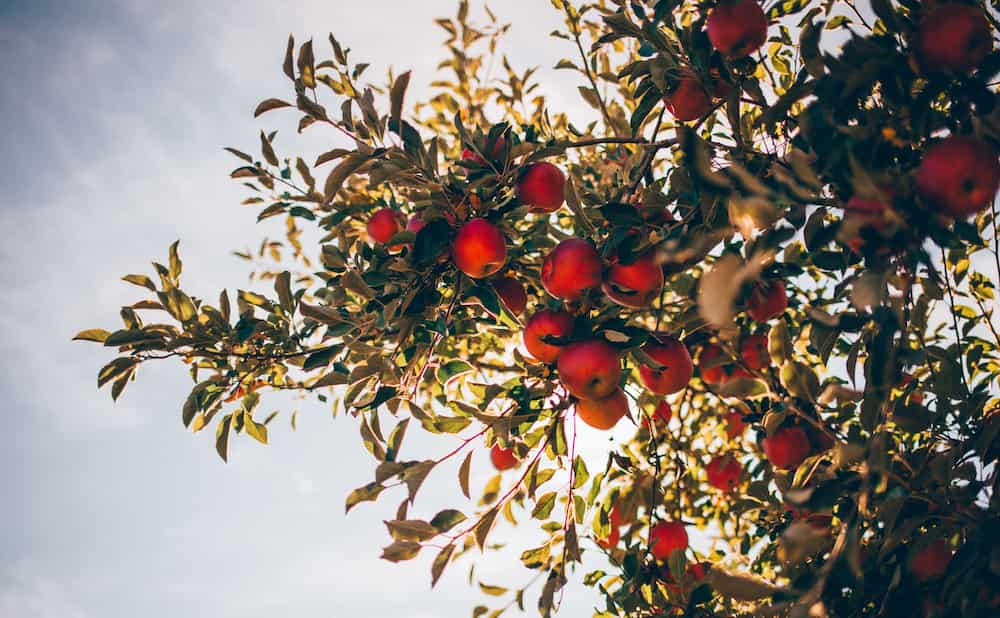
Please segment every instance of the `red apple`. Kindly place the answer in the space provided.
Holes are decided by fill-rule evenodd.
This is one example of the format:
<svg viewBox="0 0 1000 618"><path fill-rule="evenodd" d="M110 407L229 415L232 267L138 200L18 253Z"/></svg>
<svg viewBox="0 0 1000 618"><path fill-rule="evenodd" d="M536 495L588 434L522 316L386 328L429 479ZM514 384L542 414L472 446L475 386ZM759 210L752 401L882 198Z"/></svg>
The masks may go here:
<svg viewBox="0 0 1000 618"><path fill-rule="evenodd" d="M560 242L544 259L541 272L542 285L551 296L566 300L578 299L584 291L600 284L602 267L601 260L595 248L589 241L577 238L569 238Z"/></svg>
<svg viewBox="0 0 1000 618"><path fill-rule="evenodd" d="M602 288L606 295L615 302L625 307L640 308L650 305L662 290L664 283L663 268L656 263L654 254L651 250L630 263L626 264L619 262L612 265L606 273Z"/></svg>
<svg viewBox="0 0 1000 618"><path fill-rule="evenodd" d="M1000 163L995 150L989 145L972 136L951 136L931 146L926 152L916 173L916 184L923 197L947 215L957 218L967 217L987 207L995 197L1000 183Z"/></svg>
<svg viewBox="0 0 1000 618"><path fill-rule="evenodd" d="M520 315L525 309L527 302L527 296L524 286L516 279L510 276L503 276L492 281L492 284L499 297L506 307L515 315Z"/></svg>
<svg viewBox="0 0 1000 618"><path fill-rule="evenodd" d="M720 346L712 344L706 344L702 350L699 359L700 370L702 378L707 384L720 384L726 381L729 377L729 368L725 362L715 362L726 355Z"/></svg>
<svg viewBox="0 0 1000 618"><path fill-rule="evenodd" d="M578 418L586 424L596 429L603 430L611 430L628 411L628 398L622 389L617 388L610 395L597 400L581 399L575 405L575 410Z"/></svg>
<svg viewBox="0 0 1000 618"><path fill-rule="evenodd" d="M474 161L482 165L486 165L487 161L480 155L469 148L464 148L461 154L462 159ZM503 137L499 137L493 146L491 158L495 160L499 157L502 152L505 145L505 141Z"/></svg>
<svg viewBox="0 0 1000 618"><path fill-rule="evenodd" d="M606 550L611 550L618 546L620 539L620 531L617 527L612 527L608 537L604 539L597 539L597 544Z"/></svg>
<svg viewBox="0 0 1000 618"><path fill-rule="evenodd" d="M809 455L811 447L807 434L801 427L791 426L780 429L762 441L762 445L767 458L774 467L781 469L793 469L803 462Z"/></svg>
<svg viewBox="0 0 1000 618"><path fill-rule="evenodd" d="M722 491L728 492L733 490L738 485L742 472L742 467L739 461L730 455L724 456L717 456L712 459L706 467L706 472L708 483L713 487Z"/></svg>
<svg viewBox="0 0 1000 618"><path fill-rule="evenodd" d="M367 233L372 240L378 243L386 243L398 232L402 231L405 219L403 214L391 208L385 207L375 212L371 217L366 225Z"/></svg>
<svg viewBox="0 0 1000 618"><path fill-rule="evenodd" d="M915 48L921 69L933 73L967 73L976 69L993 48L992 34L985 15L980 7L959 3L945 3L938 6L925 16L921 22L915 38Z"/></svg>
<svg viewBox="0 0 1000 618"><path fill-rule="evenodd" d="M499 471L507 470L514 467L518 464L519 460L514 452L513 448L503 448L498 444L494 444L490 454L492 465Z"/></svg>
<svg viewBox="0 0 1000 618"><path fill-rule="evenodd" d="M746 337L741 343L740 348L740 357L744 365L751 370L762 370L770 365L770 358L768 350L768 340L766 334L759 334Z"/></svg>
<svg viewBox="0 0 1000 618"><path fill-rule="evenodd" d="M618 528L624 524L625 520L621 513L618 503L617 503L612 506L611 512L610 510L609 515L609 519L610 523L613 528Z"/></svg>
<svg viewBox="0 0 1000 618"><path fill-rule="evenodd" d="M602 399L613 394L618 387L622 371L620 356L618 350L602 340L595 339L570 344L563 349L557 360L560 379L570 393L581 399Z"/></svg>
<svg viewBox="0 0 1000 618"><path fill-rule="evenodd" d="M521 202L529 206L532 211L548 213L557 210L564 202L565 177L562 171L556 166L547 162L533 163L525 169L517 183L517 194Z"/></svg>
<svg viewBox="0 0 1000 618"><path fill-rule="evenodd" d="M712 105L711 100L700 80L693 76L683 76L674 90L668 94L663 99L668 111L679 121L685 122L699 119L709 112Z"/></svg>
<svg viewBox="0 0 1000 618"><path fill-rule="evenodd" d="M417 215L413 215L415 216L410 217L406 225L406 231L414 232L414 234L420 231L427 223Z"/></svg>
<svg viewBox="0 0 1000 618"><path fill-rule="evenodd" d="M690 355L685 345L677 339L672 337L654 337L642 347L643 352L655 361L663 365L663 369L645 365L639 367L640 378L644 386L652 392L663 395L675 393L685 388L693 376L693 363Z"/></svg>
<svg viewBox="0 0 1000 618"><path fill-rule="evenodd" d="M746 57L761 47L767 39L768 20L759 4L754 0L721 0L709 13L706 23L707 35L712 46L724 56L733 59Z"/></svg>
<svg viewBox="0 0 1000 618"><path fill-rule="evenodd" d="M534 358L544 363L552 363L556 361L563 349L562 346L545 342L543 338L547 336L562 338L568 337L572 333L573 325L573 317L568 313L561 311L541 310L532 315L526 323L523 336L526 349Z"/></svg>
<svg viewBox="0 0 1000 618"><path fill-rule="evenodd" d="M672 408L666 400L662 400L656 407L652 415L652 419L656 424L666 426L672 417ZM642 422L644 427L649 428L650 424L650 419L647 417L643 417Z"/></svg>
<svg viewBox="0 0 1000 618"><path fill-rule="evenodd" d="M762 323L781 315L787 307L787 296L784 283L779 280L770 280L756 283L747 302L747 314L754 320Z"/></svg>
<svg viewBox="0 0 1000 618"><path fill-rule="evenodd" d="M650 531L650 549L656 559L660 560L667 559L673 551L678 550L684 551L688 546L688 536L683 523L671 521L663 521L652 527Z"/></svg>
<svg viewBox="0 0 1000 618"><path fill-rule="evenodd" d="M507 251L504 235L498 227L481 218L476 218L464 224L455 237L452 249L453 260L458 268L467 275L477 279L487 277L499 271L505 263Z"/></svg>
<svg viewBox="0 0 1000 618"><path fill-rule="evenodd" d="M743 419L743 415L739 411L734 409L729 412L725 417L726 423L726 428L725 430L728 438L731 439L742 436L746 429L746 423Z"/></svg>
<svg viewBox="0 0 1000 618"><path fill-rule="evenodd" d="M944 539L938 538L917 549L912 555L910 561L910 569L912 574L917 581L922 582L940 578L946 572L953 553Z"/></svg>

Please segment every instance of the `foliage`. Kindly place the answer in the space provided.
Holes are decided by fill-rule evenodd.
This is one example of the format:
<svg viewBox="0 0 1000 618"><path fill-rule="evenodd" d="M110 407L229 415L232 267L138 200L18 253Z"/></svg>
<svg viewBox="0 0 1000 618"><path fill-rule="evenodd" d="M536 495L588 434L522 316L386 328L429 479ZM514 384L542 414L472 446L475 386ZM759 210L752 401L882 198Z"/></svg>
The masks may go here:
<svg viewBox="0 0 1000 618"><path fill-rule="evenodd" d="M748 58L726 59L713 49L703 27L712 4L677 0L610 0L582 6L551 0L566 26L551 34L573 53L555 66L580 75L579 93L595 119L582 127L548 106L532 69L520 72L495 50L507 27L493 17L475 26L463 0L455 18L436 21L448 36L432 98L407 107L408 73L392 76L384 86L363 82L366 71L331 34L331 58L319 60L312 40L298 46L289 38L283 69L294 91L287 99L266 99L254 114L298 112L300 133L325 124L347 137L350 145L321 153L314 162L277 154L275 134L260 134L260 157L229 149L242 163L231 175L247 184L258 218L285 217L288 237L261 245L259 279L273 281L274 294L223 291L216 305L183 292L177 243L153 278L129 274L124 280L148 290L148 298L121 310L122 329L84 331L76 337L119 350L97 379L117 399L145 361L179 357L195 383L182 408L182 422L196 432L215 424L217 453L226 460L234 433L266 443L273 415L263 418L255 411L268 390L289 390L328 401L356 422L376 464L373 481L348 495L346 509L406 486L383 558L398 562L434 550L433 582L449 564L476 548L490 552L489 533L497 519L538 521L548 540L520 554L525 567L537 572L539 611L551 614L569 577L592 551L605 553L614 570L585 572L584 582L600 591L601 615L991 615L999 599L1000 336L997 331L995 289L1000 263L995 205L967 219L950 217L918 191L913 177L927 149L945 135L970 135L1000 145L996 84L1000 52L991 52L969 74L932 72L911 53L927 7L913 0L854 2L787 0L767 3L769 42ZM546 343L602 338L621 354L635 437L609 452L603 469L589 469L576 452L575 399L560 385L558 365L533 362L519 346L524 318L503 301L490 279L473 279L457 271L448 253L459 226L477 216L499 226L508 242L502 275L515 277L528 291L530 311L564 308L575 317L570 335ZM544 292L542 262L560 240L576 236L594 242L606 269L653 250L667 281L651 306L632 308L613 303L599 287L565 303ZM512 449L521 465L490 480L472 513L446 508L434 515L411 515L412 500L437 465L460 458L460 489L469 497L470 457L494 445ZM673 420L652 417L664 397L644 388L638 367L664 368L646 352L652 335L677 337L698 360L691 382L669 398ZM554 162L566 172L565 207L551 214L531 211L515 189L529 163ZM660 561L650 552L649 529L674 520L712 536L711 552L675 551ZM690 123L674 121L661 102L692 76L712 95L710 108ZM457 447L436 459L407 459L402 448L408 431L458 435ZM365 222L383 207L420 219L423 227L399 229L386 244L369 240ZM787 289L787 308L760 322L747 316L748 303L777 280ZM807 440L805 459L779 470L772 440L792 427ZM708 461L721 454L735 458L743 469L731 492L706 483ZM474 617L525 605L525 591L479 583L484 594L502 598L496 609L477 607ZM914 577L918 554L945 540L941 578ZM766 335L766 346L753 363L741 348L753 335ZM885 202L876 216L846 206L851 198ZM302 246L302 229L320 232L319 246ZM496 59L504 75L489 78Z"/></svg>

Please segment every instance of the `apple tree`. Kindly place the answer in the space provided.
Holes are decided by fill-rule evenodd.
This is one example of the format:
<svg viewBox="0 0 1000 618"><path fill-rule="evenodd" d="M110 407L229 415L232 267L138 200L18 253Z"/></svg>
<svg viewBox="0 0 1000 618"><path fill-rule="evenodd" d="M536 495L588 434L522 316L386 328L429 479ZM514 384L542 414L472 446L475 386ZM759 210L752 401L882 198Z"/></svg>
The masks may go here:
<svg viewBox="0 0 1000 618"><path fill-rule="evenodd" d="M122 327L77 334L118 352L97 376L116 400L146 362L180 359L193 378L180 417L193 432L214 431L216 450L226 460L236 439L267 442L275 418L257 412L270 391L290 391L333 408L344 427L354 423L374 460L371 481L346 497L347 510L369 500L401 500L382 557L397 562L433 552L432 583L450 566L492 550L491 531L499 519L542 530L544 543L519 549L529 584L509 589L479 581L490 601L472 611L477 617L536 602L542 616L553 613L571 576L595 589L596 616L988 616L1000 611L1000 348L996 296L1000 264L996 196L1000 175L996 5L974 0L767 0L614 0L538 3L564 18L551 43L554 67L574 74L591 117L581 125L548 103L533 69L514 67L497 49L507 27L487 11L479 24L462 0L454 17L436 21L448 37L431 98L407 102L409 72L369 81L366 69L338 40L288 42L283 65L289 89L261 102L254 114L295 114L300 132L327 131L340 146L304 157L286 154L273 133L260 134L259 155L229 148L258 219L283 218L287 234L262 243L253 277L270 285L204 300L184 293L177 243L153 274L124 277L147 293L121 311ZM415 506L420 487L445 461L454 463L466 498L472 458L489 459L497 472L473 503ZM599 468L578 456L576 438L580 424L631 436L610 444ZM418 456L404 444L415 431L441 435L442 452Z"/></svg>

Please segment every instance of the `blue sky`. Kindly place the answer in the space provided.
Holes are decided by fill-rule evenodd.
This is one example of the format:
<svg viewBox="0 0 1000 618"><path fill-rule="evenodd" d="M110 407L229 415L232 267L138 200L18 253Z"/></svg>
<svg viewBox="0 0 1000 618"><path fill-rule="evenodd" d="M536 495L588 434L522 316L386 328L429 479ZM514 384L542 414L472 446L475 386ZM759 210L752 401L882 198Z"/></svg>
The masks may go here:
<svg viewBox="0 0 1000 618"><path fill-rule="evenodd" d="M260 128L280 128L278 146L314 155L340 143L334 133L295 138L290 115L252 119L251 110L261 98L288 95L280 64L288 32L322 41L330 30L377 70L412 68L414 93L433 78L442 39L431 18L452 13L452 0L294 3L115 0L67 3L9 0L0 4L0 52L5 74L0 86L0 117L5 118L0 154L6 185L0 220L5 236L0 248L0 339L7 347L0 385L6 407L0 493L0 618L231 617L391 616L401 618L466 615L482 597L465 583L466 564L455 565L434 593L429 590L429 556L398 566L378 560L386 536L381 520L391 518L398 499L360 507L345 519L342 504L348 491L371 480L373 465L349 419L331 420L328 409L317 402L265 401L265 405L300 411L298 433L279 420L267 448L240 439L227 466L216 457L208 432L192 437L180 424L179 407L190 384L180 365L149 367L116 405L95 388L96 369L110 358L106 349L68 341L80 328L115 326L118 306L136 301L138 289L117 280L128 272L148 272L150 259L164 259L167 244L180 238L187 285L199 297L246 285L247 271L229 252L252 245L276 228L254 225L254 213L238 205L244 194L226 175L235 163L222 146L254 148ZM505 46L516 66L539 65L553 103L584 119L570 75L550 70L555 61L573 50L546 35L559 24L558 14L543 0L520 0L495 7L501 17L516 24ZM453 473L445 472L431 481L416 509L462 506ZM478 571L490 584L517 585L530 577L511 555L482 564ZM577 586L567 594L564 615L585 616L597 597ZM608 445L601 436L584 434L599 462ZM424 440L414 445L433 455L451 446ZM490 473L479 461L473 482L481 486Z"/></svg>

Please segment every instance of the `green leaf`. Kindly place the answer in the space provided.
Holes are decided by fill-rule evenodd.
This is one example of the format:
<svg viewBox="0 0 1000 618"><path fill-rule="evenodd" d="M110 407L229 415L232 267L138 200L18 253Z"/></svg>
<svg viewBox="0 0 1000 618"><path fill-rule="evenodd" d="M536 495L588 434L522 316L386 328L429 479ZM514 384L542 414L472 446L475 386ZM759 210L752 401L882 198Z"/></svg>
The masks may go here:
<svg viewBox="0 0 1000 618"><path fill-rule="evenodd" d="M216 450L218 454L224 461L228 461L229 438L232 427L233 414L227 414L222 418L217 427L216 444Z"/></svg>
<svg viewBox="0 0 1000 618"><path fill-rule="evenodd" d="M384 522L393 537L399 540L424 541L433 538L438 534L438 530L428 522L421 520L388 520Z"/></svg>
<svg viewBox="0 0 1000 618"><path fill-rule="evenodd" d="M450 559L455 547L453 544L450 544L442 548L433 561L431 569L432 579L432 587L434 587L441 576Z"/></svg>
<svg viewBox="0 0 1000 618"><path fill-rule="evenodd" d="M94 329L89 329L78 332L71 340L88 341L103 343L111 333L103 329L96 328Z"/></svg>
<svg viewBox="0 0 1000 618"><path fill-rule="evenodd" d="M255 118L269 111L276 109L287 107L292 107L292 104L282 100L274 98L270 98L259 103L255 109L254 114Z"/></svg>
<svg viewBox="0 0 1000 618"><path fill-rule="evenodd" d="M178 248L179 246L179 240L171 244L169 248L169 271L170 277L176 281L179 277L182 271L182 262L179 256Z"/></svg>
<svg viewBox="0 0 1000 618"><path fill-rule="evenodd" d="M537 501L531 515L533 518L543 520L549 517L554 507L557 496L555 492L548 492L539 497Z"/></svg>
<svg viewBox="0 0 1000 618"><path fill-rule="evenodd" d="M475 539L478 546L482 551L485 547L486 539L492 527L499 512L499 507L494 507L485 514L481 518L475 529Z"/></svg>
<svg viewBox="0 0 1000 618"><path fill-rule="evenodd" d="M118 378L132 370L139 363L138 359L124 357L113 359L98 372L98 388L102 387L107 383Z"/></svg>
<svg viewBox="0 0 1000 618"><path fill-rule="evenodd" d="M454 509L447 509L439 512L431 520L430 524L438 533L443 533L448 531L458 524L468 519L462 512Z"/></svg>
<svg viewBox="0 0 1000 618"><path fill-rule="evenodd" d="M459 469L459 474L458 472L460 487L466 498L471 498L469 484L469 479L472 455L471 450L464 459Z"/></svg>
<svg viewBox="0 0 1000 618"><path fill-rule="evenodd" d="M338 351L338 349L334 347L329 347L331 348L322 349L312 353L306 357L303 366L303 371L309 371L327 366Z"/></svg>
<svg viewBox="0 0 1000 618"><path fill-rule="evenodd" d="M243 417L243 426L246 433L262 444L268 444L268 433L266 425L256 422L249 411L244 410Z"/></svg>
<svg viewBox="0 0 1000 618"><path fill-rule="evenodd" d="M390 91L390 101L391 107L390 118L390 122L399 123L401 119L402 108L406 90L410 81L411 71L406 71L397 77Z"/></svg>
<svg viewBox="0 0 1000 618"><path fill-rule="evenodd" d="M143 287L155 292L156 291L156 287L153 281L148 277L144 275L134 274L123 276L122 280L138 286Z"/></svg>
<svg viewBox="0 0 1000 618"><path fill-rule="evenodd" d="M411 541L397 541L383 549L382 559L392 562L397 562L409 560L415 557L419 552L422 546L418 543Z"/></svg>
<svg viewBox="0 0 1000 618"><path fill-rule="evenodd" d="M443 385L460 375L473 371L474 367L467 362L459 359L455 359L439 366L436 372L436 377L439 383Z"/></svg>
<svg viewBox="0 0 1000 618"><path fill-rule="evenodd" d="M353 507L362 502L374 501L385 487L378 483L373 482L354 490L347 497L345 505L345 513L350 511Z"/></svg>

